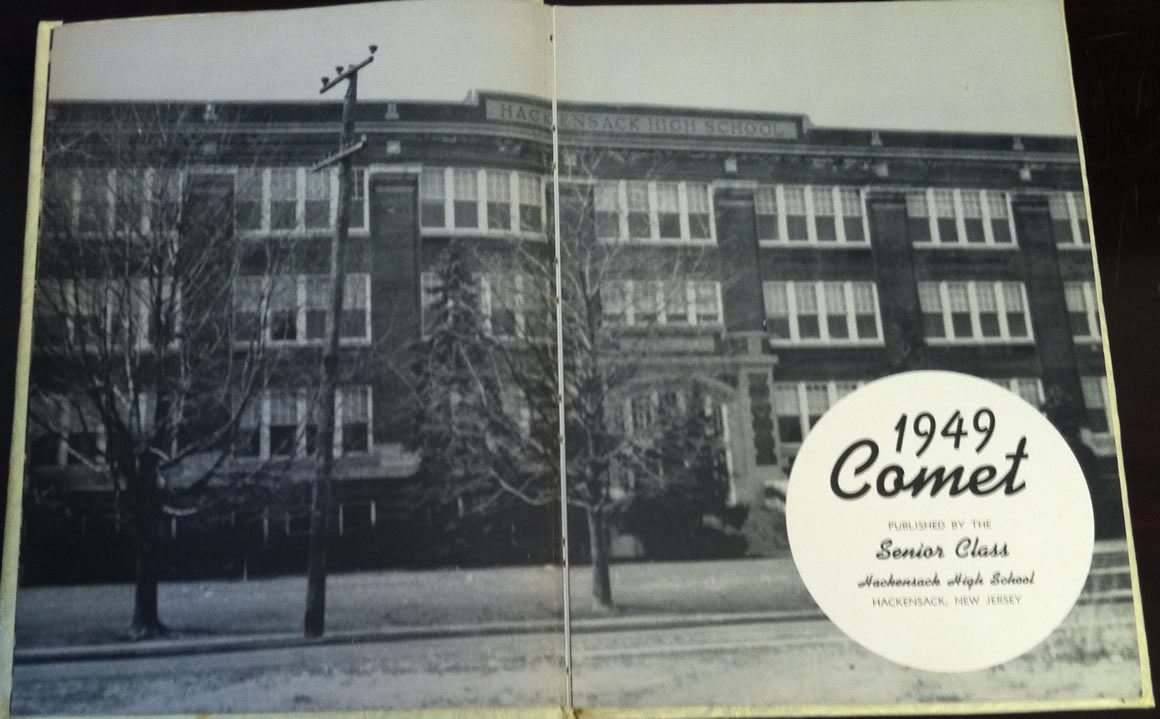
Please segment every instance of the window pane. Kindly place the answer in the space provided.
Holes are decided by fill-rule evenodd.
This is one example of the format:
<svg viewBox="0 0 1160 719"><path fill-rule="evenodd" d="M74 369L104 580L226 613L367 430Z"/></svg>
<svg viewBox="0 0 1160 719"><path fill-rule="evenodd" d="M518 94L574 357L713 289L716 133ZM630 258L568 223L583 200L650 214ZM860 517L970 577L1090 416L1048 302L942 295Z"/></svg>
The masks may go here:
<svg viewBox="0 0 1160 719"><path fill-rule="evenodd" d="M477 199L478 190L477 183L477 175L475 169L456 168L453 173L455 200L473 200Z"/></svg>
<svg viewBox="0 0 1160 719"><path fill-rule="evenodd" d="M330 226L331 190L331 173L307 172L306 177L306 188L305 225L309 228L325 228Z"/></svg>
<svg viewBox="0 0 1160 719"><path fill-rule="evenodd" d="M842 214L847 217L861 217L862 213L861 194L860 190L851 188L841 188L839 191L840 195Z"/></svg>
<svg viewBox="0 0 1160 719"><path fill-rule="evenodd" d="M812 190L814 210L815 215L835 215L832 187L814 187Z"/></svg>
<svg viewBox="0 0 1160 719"><path fill-rule="evenodd" d="M688 305L685 281L670 281L665 284L665 305L664 309L668 323L683 323L688 321Z"/></svg>
<svg viewBox="0 0 1160 719"><path fill-rule="evenodd" d="M755 193L755 209L758 214L769 214L774 215L778 214L776 191L774 187L759 187Z"/></svg>
<svg viewBox="0 0 1160 719"><path fill-rule="evenodd" d="M955 215L953 192L949 190L935 190L933 194L936 216L942 218L953 218Z"/></svg>
<svg viewBox="0 0 1160 719"><path fill-rule="evenodd" d="M795 186L787 186L783 188L786 210L786 214L805 215L805 191L803 187Z"/></svg>
<svg viewBox="0 0 1160 719"><path fill-rule="evenodd" d="M628 208L630 212L649 212L648 190L647 184L642 182L628 182L627 186Z"/></svg>

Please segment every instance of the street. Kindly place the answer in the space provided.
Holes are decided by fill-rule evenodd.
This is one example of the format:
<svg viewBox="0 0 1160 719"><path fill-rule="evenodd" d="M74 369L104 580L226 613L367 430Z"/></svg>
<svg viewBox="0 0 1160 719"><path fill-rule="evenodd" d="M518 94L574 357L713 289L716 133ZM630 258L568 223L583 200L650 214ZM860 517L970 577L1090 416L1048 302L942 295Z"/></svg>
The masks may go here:
<svg viewBox="0 0 1160 719"><path fill-rule="evenodd" d="M1135 640L1126 604L1079 608L1051 638L1024 657L987 671L951 675L913 671L887 662L855 646L828 622L751 623L670 629L574 633L574 701L577 706L623 705L763 704L987 700L1092 696L1094 691L1127 696L1139 690L1134 672ZM560 705L559 635L525 634L340 645L117 661L16 665L12 713L130 713L318 710L398 707Z"/></svg>

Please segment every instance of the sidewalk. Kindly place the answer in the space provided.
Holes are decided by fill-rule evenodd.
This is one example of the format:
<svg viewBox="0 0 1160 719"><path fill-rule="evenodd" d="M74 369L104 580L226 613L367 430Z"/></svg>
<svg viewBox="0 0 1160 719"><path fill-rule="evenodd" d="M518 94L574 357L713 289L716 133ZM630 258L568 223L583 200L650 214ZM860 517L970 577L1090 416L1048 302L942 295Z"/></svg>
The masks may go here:
<svg viewBox="0 0 1160 719"><path fill-rule="evenodd" d="M388 628L366 631L336 631L317 639L308 639L299 634L287 633L222 637L179 637L137 642L128 641L103 644L17 649L13 657L16 664L31 664L140 658L370 643L450 638L563 632L559 621L528 620L513 622ZM721 626L751 623L821 620L826 615L815 609L798 611L636 616L627 615L572 620L573 633L586 634L602 632Z"/></svg>

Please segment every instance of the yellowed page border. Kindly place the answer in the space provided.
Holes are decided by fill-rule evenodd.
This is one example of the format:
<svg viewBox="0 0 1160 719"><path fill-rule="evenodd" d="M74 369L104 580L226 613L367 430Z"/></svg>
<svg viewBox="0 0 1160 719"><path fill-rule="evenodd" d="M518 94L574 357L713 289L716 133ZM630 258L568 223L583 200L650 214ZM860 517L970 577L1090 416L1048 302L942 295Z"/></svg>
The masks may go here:
<svg viewBox="0 0 1160 719"><path fill-rule="evenodd" d="M20 321L18 333L14 402L2 566L0 570L0 662L0 693L3 713L6 717L10 712L15 606L23 489L23 474L33 298L42 177L45 119L49 72L49 56L53 30L62 24L58 21L48 21L38 25L34 77L28 187L24 245L24 258L20 299Z"/></svg>

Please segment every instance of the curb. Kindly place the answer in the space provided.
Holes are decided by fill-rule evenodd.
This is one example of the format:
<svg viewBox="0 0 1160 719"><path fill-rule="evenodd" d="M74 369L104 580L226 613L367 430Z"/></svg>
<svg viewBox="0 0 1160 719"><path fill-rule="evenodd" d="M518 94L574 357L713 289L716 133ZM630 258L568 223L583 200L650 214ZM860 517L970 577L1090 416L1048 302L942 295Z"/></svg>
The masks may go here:
<svg viewBox="0 0 1160 719"><path fill-rule="evenodd" d="M290 633L189 639L176 638L142 642L125 642L110 644L19 649L14 652L13 665L22 665L194 655L433 639L562 632L562 623L554 620L523 621L422 627L383 628L364 632L339 631L314 640ZM608 617L577 619L572 622L573 631L583 634L622 631L669 629L753 623L823 620L825 616L819 609L722 614L658 615L638 617Z"/></svg>

